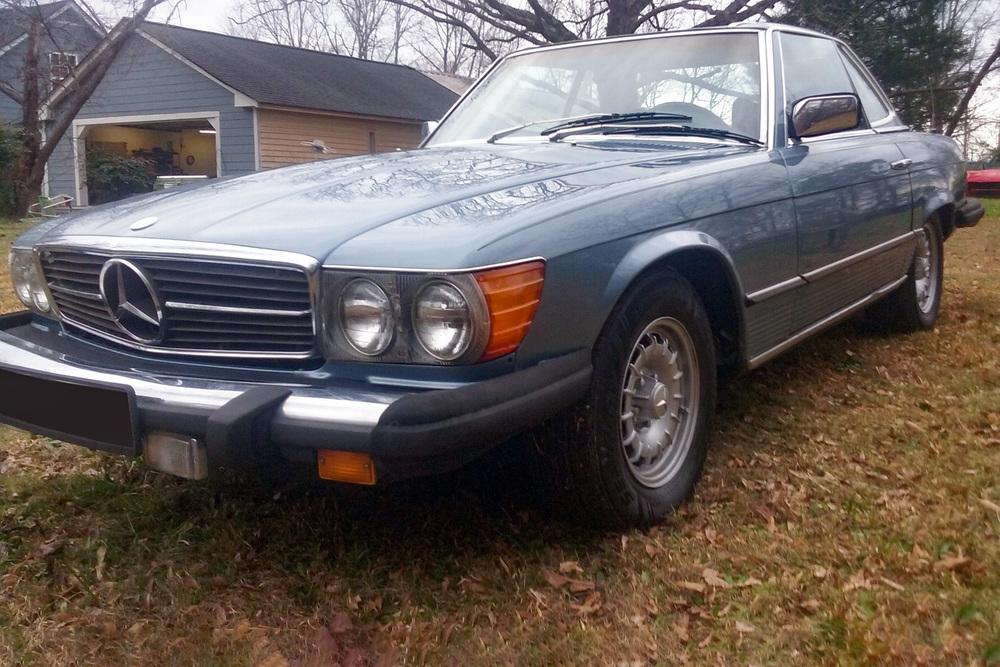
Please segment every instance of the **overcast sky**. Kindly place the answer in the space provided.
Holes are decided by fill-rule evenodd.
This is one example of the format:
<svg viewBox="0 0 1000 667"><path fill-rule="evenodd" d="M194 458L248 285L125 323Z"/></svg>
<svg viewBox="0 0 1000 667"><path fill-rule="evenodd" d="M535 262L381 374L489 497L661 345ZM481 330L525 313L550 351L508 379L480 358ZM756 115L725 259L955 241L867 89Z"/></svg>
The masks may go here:
<svg viewBox="0 0 1000 667"><path fill-rule="evenodd" d="M233 0L183 0L169 22L177 25L210 31L225 32L227 26L226 17ZM998 118L997 128L1000 129L1000 76L993 74L980 91L976 101L982 104L981 113ZM109 18L115 15L114 4L121 4L121 0L98 0L93 6L100 12L106 12ZM152 20L162 21L166 19L170 8L175 4L168 1L169 7L158 8L152 16ZM996 130L983 128L978 134L982 139L993 142Z"/></svg>

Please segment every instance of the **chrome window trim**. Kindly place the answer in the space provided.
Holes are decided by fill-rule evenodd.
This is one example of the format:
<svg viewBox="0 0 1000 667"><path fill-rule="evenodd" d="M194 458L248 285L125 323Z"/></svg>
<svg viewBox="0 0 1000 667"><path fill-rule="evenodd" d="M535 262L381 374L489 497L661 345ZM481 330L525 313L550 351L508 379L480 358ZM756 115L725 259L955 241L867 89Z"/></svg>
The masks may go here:
<svg viewBox="0 0 1000 667"><path fill-rule="evenodd" d="M537 261L546 263L546 259L540 255L526 258L464 268L445 269L433 268L412 268L330 264L322 266L323 270L353 271L377 273L417 273L431 275L444 275L477 272Z"/></svg>
<svg viewBox="0 0 1000 667"><path fill-rule="evenodd" d="M419 144L419 148L425 148L458 107L504 62L525 55L545 51L566 49L605 43L616 43L654 39L665 39L681 36L695 36L717 34L757 34L759 42L766 42L766 33L771 29L765 23L760 26L735 26L729 27L692 29L628 35L596 39L582 40L526 48L497 58L455 102L441 118L437 127ZM474 140L438 143L437 146L462 145L475 142ZM768 88L773 101L773 77L767 76L770 83L770 88L766 85L761 85L761 95ZM761 75L766 76L764 61L760 61Z"/></svg>
<svg viewBox="0 0 1000 667"><path fill-rule="evenodd" d="M62 324L66 322L87 333L125 347L163 356L229 359L251 359L300 360L320 357L320 337L324 327L319 291L320 261L311 256L297 253L225 244L150 238L129 238L93 235L67 235L38 243L32 248L41 271L41 253L47 250L63 250L96 255L119 254L132 258L172 258L292 267L301 270L306 278L310 302L313 314L312 320L314 344L310 352L279 352L193 350L178 348L159 348L116 337L83 324L58 312L54 305L52 311Z"/></svg>

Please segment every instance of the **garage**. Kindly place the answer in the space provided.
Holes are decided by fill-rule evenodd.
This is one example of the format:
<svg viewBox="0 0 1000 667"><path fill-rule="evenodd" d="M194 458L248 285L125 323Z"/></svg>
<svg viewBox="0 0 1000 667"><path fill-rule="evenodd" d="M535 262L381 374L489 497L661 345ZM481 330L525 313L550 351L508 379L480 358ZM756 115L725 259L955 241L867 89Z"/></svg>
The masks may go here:
<svg viewBox="0 0 1000 667"><path fill-rule="evenodd" d="M80 205L97 204L121 198L123 186L132 192L219 177L221 163L218 113L208 112L200 115L169 115L82 119L74 123L77 200ZM133 179L123 185L104 177L112 171L121 180L121 173L133 173Z"/></svg>

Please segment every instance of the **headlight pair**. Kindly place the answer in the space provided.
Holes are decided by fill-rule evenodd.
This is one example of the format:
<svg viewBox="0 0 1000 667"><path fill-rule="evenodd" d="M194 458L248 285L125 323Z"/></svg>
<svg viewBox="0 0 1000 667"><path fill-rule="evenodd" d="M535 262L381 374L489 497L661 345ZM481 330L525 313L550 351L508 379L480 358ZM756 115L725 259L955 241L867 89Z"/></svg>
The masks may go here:
<svg viewBox="0 0 1000 667"><path fill-rule="evenodd" d="M34 253L29 249L12 249L9 256L10 274L16 296L27 307L41 314L48 314L51 310L51 306L46 289L44 280L38 267Z"/></svg>
<svg viewBox="0 0 1000 667"><path fill-rule="evenodd" d="M397 273L374 273L359 275L332 269L324 274L324 343L327 358L363 360L382 362L448 364L477 362L502 356L516 349L527 332L539 301L545 263L533 261L521 264L476 272L443 274Z"/></svg>

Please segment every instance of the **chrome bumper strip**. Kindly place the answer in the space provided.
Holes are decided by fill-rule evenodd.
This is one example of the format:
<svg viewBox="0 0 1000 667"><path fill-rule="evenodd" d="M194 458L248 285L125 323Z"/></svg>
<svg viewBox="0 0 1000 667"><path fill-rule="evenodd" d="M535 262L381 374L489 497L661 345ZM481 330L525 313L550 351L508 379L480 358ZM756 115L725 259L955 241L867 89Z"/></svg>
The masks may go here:
<svg viewBox="0 0 1000 667"><path fill-rule="evenodd" d="M56 354L0 331L0 365L15 371L41 373L68 381L79 380L130 386L139 400L157 401L168 407L203 409L208 410L217 409L242 393L258 385L252 383L221 381L160 375L141 372L112 372L92 369L69 362ZM291 421L322 427L360 429L373 429L386 408L404 394L374 390L360 390L333 387L325 388L291 385L292 393L279 408L279 415Z"/></svg>

